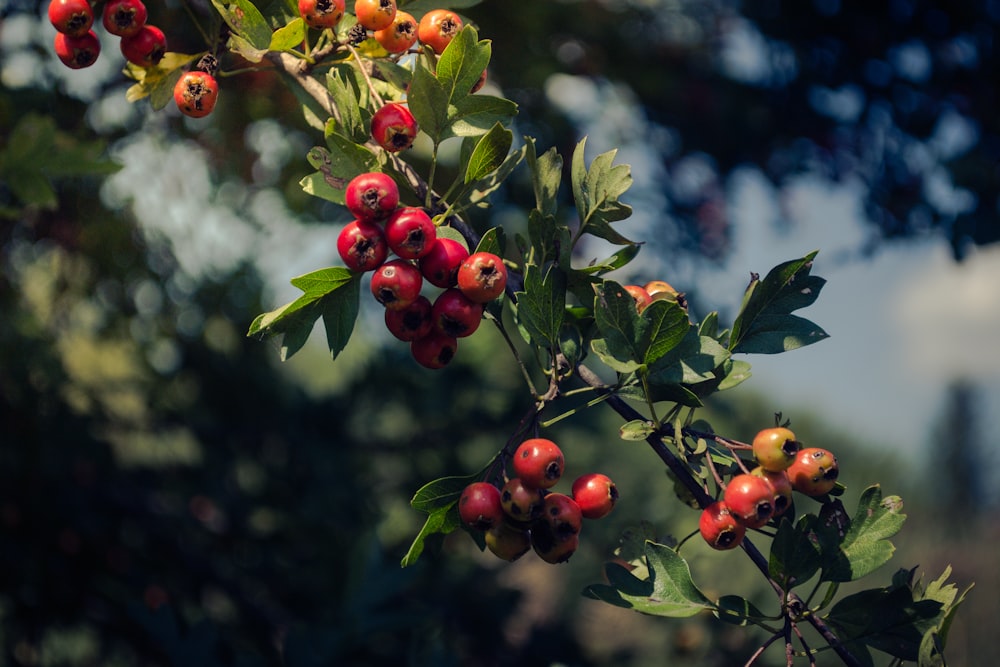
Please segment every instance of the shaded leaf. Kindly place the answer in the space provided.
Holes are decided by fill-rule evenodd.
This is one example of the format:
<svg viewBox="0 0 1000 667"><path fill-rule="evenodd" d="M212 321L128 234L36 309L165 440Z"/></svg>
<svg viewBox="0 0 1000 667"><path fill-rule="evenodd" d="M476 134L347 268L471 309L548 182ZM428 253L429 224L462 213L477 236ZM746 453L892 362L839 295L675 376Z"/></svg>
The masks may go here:
<svg viewBox="0 0 1000 667"><path fill-rule="evenodd" d="M565 275L559 267L552 264L543 276L541 268L534 264L528 264L524 271L524 291L517 294L517 321L535 344L554 349L559 340L564 317L566 292Z"/></svg>
<svg viewBox="0 0 1000 667"><path fill-rule="evenodd" d="M525 142L527 149L527 161L532 177L532 181L536 204L536 208L542 216L554 216L557 209L558 192L562 178L563 160L554 147L550 149L540 156L536 154L535 138L525 136Z"/></svg>
<svg viewBox="0 0 1000 667"><path fill-rule="evenodd" d="M603 239L613 244L622 245L634 243L611 228L610 223L624 219L631 215L631 207L619 201L619 197L631 187L632 181L629 165L613 165L616 150L609 151L596 156L588 169L585 163L585 153L586 137L577 144L571 162L571 178L575 203L580 221L579 235L588 233Z"/></svg>
<svg viewBox="0 0 1000 667"><path fill-rule="evenodd" d="M902 503L897 496L891 496L883 499L880 486L874 484L864 491L850 525L836 552L824 551L823 581L843 582L856 580L870 573L890 560L895 548L888 540L900 530L907 516L901 513Z"/></svg>

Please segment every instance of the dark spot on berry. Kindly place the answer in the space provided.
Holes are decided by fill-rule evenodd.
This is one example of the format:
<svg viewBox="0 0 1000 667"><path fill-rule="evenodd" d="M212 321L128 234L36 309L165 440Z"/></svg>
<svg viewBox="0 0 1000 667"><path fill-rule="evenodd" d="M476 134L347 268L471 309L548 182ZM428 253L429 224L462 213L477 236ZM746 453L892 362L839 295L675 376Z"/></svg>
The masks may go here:
<svg viewBox="0 0 1000 667"><path fill-rule="evenodd" d="M800 448L800 444L797 440L786 439L782 445L781 449L784 454L789 457L794 457Z"/></svg>
<svg viewBox="0 0 1000 667"><path fill-rule="evenodd" d="M722 548L729 547L736 541L737 535L735 531L728 529L721 532L715 540L715 545Z"/></svg>
<svg viewBox="0 0 1000 667"><path fill-rule="evenodd" d="M756 514L758 519L766 519L773 515L774 511L774 508L771 502L766 501L762 501L756 505Z"/></svg>
<svg viewBox="0 0 1000 667"><path fill-rule="evenodd" d="M120 29L127 29L133 26L135 19L135 8L131 7L119 6L114 13L112 17L113 23Z"/></svg>
<svg viewBox="0 0 1000 667"><path fill-rule="evenodd" d="M557 461L552 461L546 466L544 475L547 480L558 480L562 474L562 465Z"/></svg>
<svg viewBox="0 0 1000 667"><path fill-rule="evenodd" d="M447 315L441 315L438 321L439 326L444 333L454 338L462 337L468 330L470 328L463 322Z"/></svg>
<svg viewBox="0 0 1000 667"><path fill-rule="evenodd" d="M440 22L440 31L443 36L453 36L458 32L460 25L458 22L449 17Z"/></svg>
<svg viewBox="0 0 1000 667"><path fill-rule="evenodd" d="M831 481L835 481L839 476L839 468L834 467L825 471L822 476L825 480Z"/></svg>
<svg viewBox="0 0 1000 667"><path fill-rule="evenodd" d="M423 249L426 243L426 236L421 228L416 228L408 232L405 241L401 244L404 248L414 253L419 254Z"/></svg>
<svg viewBox="0 0 1000 667"><path fill-rule="evenodd" d="M784 512L788 507L790 503L789 499L785 496L781 495L776 495L774 503L774 508L775 514L779 514Z"/></svg>

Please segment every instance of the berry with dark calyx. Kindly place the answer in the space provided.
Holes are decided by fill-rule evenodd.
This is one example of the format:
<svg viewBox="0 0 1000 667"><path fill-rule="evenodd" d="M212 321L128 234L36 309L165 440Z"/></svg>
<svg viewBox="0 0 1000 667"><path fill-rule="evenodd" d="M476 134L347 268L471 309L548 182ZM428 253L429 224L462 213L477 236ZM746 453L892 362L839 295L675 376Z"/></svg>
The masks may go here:
<svg viewBox="0 0 1000 667"><path fill-rule="evenodd" d="M122 38L120 44L121 52L130 63L147 68L157 65L163 57L167 49L167 42L163 31L152 25L146 24L133 34Z"/></svg>
<svg viewBox="0 0 1000 667"><path fill-rule="evenodd" d="M377 268L372 277L370 287L372 293L376 300L388 309L397 310L403 309L414 302L420 295L423 280L419 269L407 261L400 259L387 261Z"/></svg>
<svg viewBox="0 0 1000 667"><path fill-rule="evenodd" d="M643 287L636 285L625 285L623 287L636 302L637 311L641 313L652 301L652 297Z"/></svg>
<svg viewBox="0 0 1000 667"><path fill-rule="evenodd" d="M470 299L479 303L486 303L498 297L505 289L507 278L507 270L501 258L493 253L485 252L474 252L461 263L456 276L458 288Z"/></svg>
<svg viewBox="0 0 1000 667"><path fill-rule="evenodd" d="M759 477L746 473L734 475L725 489L723 500L736 520L748 528L759 528L766 524L774 514L775 508L774 490L768 481Z"/></svg>
<svg viewBox="0 0 1000 667"><path fill-rule="evenodd" d="M469 256L469 252L462 243L450 238L438 236L426 255L419 260L419 265L424 278L434 286L444 288L457 286L457 272L463 261Z"/></svg>
<svg viewBox="0 0 1000 667"><path fill-rule="evenodd" d="M582 512L579 506L572 497L561 493L549 493L545 497L541 516L532 527L533 532L538 528L534 527L544 523L551 532L555 539L560 540L567 539L571 536L579 534L582 526Z"/></svg>
<svg viewBox="0 0 1000 667"><path fill-rule="evenodd" d="M368 32L361 24L356 23L347 31L347 42L351 45L356 47L365 42L368 37Z"/></svg>
<svg viewBox="0 0 1000 667"><path fill-rule="evenodd" d="M540 517L544 506L545 491L540 488L527 485L519 478L515 477L507 481L501 490L501 499L504 510L511 519L523 522L530 522Z"/></svg>
<svg viewBox="0 0 1000 667"><path fill-rule="evenodd" d="M417 38L421 43L430 47L439 56L462 28L463 23L460 17L452 11L444 9L436 9L428 12L420 19L417 30Z"/></svg>
<svg viewBox="0 0 1000 667"><path fill-rule="evenodd" d="M522 442L515 451L511 461L515 475L520 478L525 485L539 488L548 489L555 485L561 477L565 466L564 454L554 441L544 438L531 438Z"/></svg>
<svg viewBox="0 0 1000 667"><path fill-rule="evenodd" d="M105 5L102 16L102 22L106 30L111 34L121 37L131 36L140 30L147 20L147 10L142 0L111 0Z"/></svg>
<svg viewBox="0 0 1000 667"><path fill-rule="evenodd" d="M81 37L90 32L94 21L93 8L88 0L51 0L48 9L48 17L51 23L59 33L72 37Z"/></svg>
<svg viewBox="0 0 1000 667"><path fill-rule="evenodd" d="M57 56L64 65L73 69L80 69L91 66L97 59L100 53L100 42L93 30L81 36L73 37L57 31L54 42L54 50Z"/></svg>
<svg viewBox="0 0 1000 667"><path fill-rule="evenodd" d="M786 471L769 471L760 466L751 470L751 474L762 478L768 481L771 485L774 492L774 517L782 516L792 505L793 499L793 489L791 483L787 475Z"/></svg>
<svg viewBox="0 0 1000 667"><path fill-rule="evenodd" d="M485 542L488 549L495 555L503 560L513 562L528 552L532 548L528 529L510 525L505 520L486 531Z"/></svg>
<svg viewBox="0 0 1000 667"><path fill-rule="evenodd" d="M380 221L392 214L399 205L399 190L397 184L389 175L379 172L367 172L358 175L350 180L345 190L345 205L352 214L361 220L372 221Z"/></svg>
<svg viewBox="0 0 1000 667"><path fill-rule="evenodd" d="M699 531L704 540L714 549L721 550L727 550L735 548L740 545L745 536L747 528L734 517L724 502L720 501L715 501L703 509L699 521Z"/></svg>
<svg viewBox="0 0 1000 667"><path fill-rule="evenodd" d="M772 427L761 430L757 433L752 442L753 454L756 461L762 468L771 471L779 471L786 470L793 463L800 448L800 443L796 440L795 435L791 430L785 427Z"/></svg>
<svg viewBox="0 0 1000 667"><path fill-rule="evenodd" d="M385 309L385 319L386 327L393 336L400 340L407 342L412 342L428 335L433 328L432 305L428 298L421 295L412 304L400 310Z"/></svg>
<svg viewBox="0 0 1000 667"><path fill-rule="evenodd" d="M344 227L338 236L337 245L338 252L347 267L351 270L357 272L363 272L375 270L385 262L388 254L388 249L382 228L374 223L361 220L355 220Z"/></svg>
<svg viewBox="0 0 1000 667"><path fill-rule="evenodd" d="M537 555L544 561L551 564L566 563L579 547L579 537L576 533L564 539L558 539L553 536L551 530L545 523L533 527L530 533L532 547Z"/></svg>
<svg viewBox="0 0 1000 667"><path fill-rule="evenodd" d="M412 114L405 105L395 102L390 102L379 108L373 115L371 122L371 135L377 144L387 151L393 153L407 149L411 146L418 132L418 125Z"/></svg>
<svg viewBox="0 0 1000 667"><path fill-rule="evenodd" d="M300 15L308 26L317 29L333 28L338 24L345 14L345 0L298 0L298 9Z"/></svg>
<svg viewBox="0 0 1000 667"><path fill-rule="evenodd" d="M833 490L839 475L839 466L836 457L826 449L818 448L804 448L798 452L795 460L786 472L794 490L812 497L822 496Z"/></svg>
<svg viewBox="0 0 1000 667"><path fill-rule="evenodd" d="M460 518L466 526L474 530L485 531L497 525L503 521L505 514L501 503L500 490L495 486L487 482L474 482L465 487L461 495L458 504Z"/></svg>
<svg viewBox="0 0 1000 667"><path fill-rule="evenodd" d="M356 0L354 6L354 12L359 24L368 30L376 31L384 29L391 25L396 14L397 9L396 0Z"/></svg>
<svg viewBox="0 0 1000 667"><path fill-rule="evenodd" d="M619 498L619 493L616 485L608 476L601 473L588 473L578 477L573 483L571 489L572 496L580 507L584 518L591 519L603 518L612 511Z"/></svg>
<svg viewBox="0 0 1000 667"><path fill-rule="evenodd" d="M430 369L439 369L449 364L456 354L458 345L457 339L432 329L427 335L411 342L411 356L421 365Z"/></svg>
<svg viewBox="0 0 1000 667"><path fill-rule="evenodd" d="M434 329L454 338L460 338L472 335L479 328L483 316L484 306L469 300L457 288L449 288L440 294L433 303L431 317Z"/></svg>
<svg viewBox="0 0 1000 667"><path fill-rule="evenodd" d="M391 54L405 53L417 42L417 22L412 15L401 10L397 10L391 24L386 28L375 31L374 38L385 50Z"/></svg>
<svg viewBox="0 0 1000 667"><path fill-rule="evenodd" d="M404 207L395 211L385 223L385 229L386 239L390 249L398 256L405 259L418 259L429 253L437 237L435 225L430 217L422 207Z"/></svg>
<svg viewBox="0 0 1000 667"><path fill-rule="evenodd" d="M190 71L183 74L175 84L173 96L178 109L185 115L194 118L201 118L210 114L215 107L219 91L217 82L214 76L206 72L196 71Z"/></svg>

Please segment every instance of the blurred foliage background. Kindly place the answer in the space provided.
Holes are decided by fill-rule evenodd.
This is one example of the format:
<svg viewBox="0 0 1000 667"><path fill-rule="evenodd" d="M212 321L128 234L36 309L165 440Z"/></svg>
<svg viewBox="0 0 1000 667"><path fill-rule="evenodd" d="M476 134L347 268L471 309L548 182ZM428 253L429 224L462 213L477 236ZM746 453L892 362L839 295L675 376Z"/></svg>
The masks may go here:
<svg viewBox="0 0 1000 667"><path fill-rule="evenodd" d="M502 445L529 404L516 370L493 354L500 339L491 331L477 334L445 373L422 372L409 360L406 348L378 336L357 335L336 365L318 344L281 365L273 346L243 337L251 318L276 304L263 269L280 236L293 250L270 261L286 280L305 249L293 248L301 230L334 229L342 214L300 192L304 153L312 140L292 94L267 73L225 80L242 94L224 95L210 122L197 125L126 104L113 42L93 74L62 71L50 54L51 32L38 1L0 2L0 566L0 665L723 665L742 664L760 638L705 617L682 622L646 618L579 597L626 529L646 520L659 536L681 538L695 528L698 515L674 500L670 483L641 447L617 440L617 422L608 411L589 410L551 429L568 454L568 476L599 469L616 479L624 498L610 519L586 525L580 551L567 566L553 567L529 557L512 565L497 562L462 534L438 541L413 569L397 566L423 519L407 506L411 494L429 478L475 471ZM783 1L596 0L510 4L488 1L463 11L495 45L490 81L520 105L519 130L568 153L582 133L599 133L605 145L647 142L659 150L658 233L644 252L722 261L730 247L723 180L736 167L752 163L777 184L804 171L859 182L873 233L861 256L892 240L940 234L960 261L970 245L997 241L998 153L995 34L1000 4L991 0L938 3L897 0L877 6L845 0ZM997 613L997 576L989 546L999 536L986 466L991 436L978 428L976 385L957 380L920 464L884 453L875 432L867 442L850 441L821 414L787 414L801 439L835 449L844 465L849 500L876 480L908 502L909 516L894 563L936 577L950 562L958 585L978 584L956 622L948 655L954 664L985 664L994 653L991 638L972 629ZM735 590L768 603L764 582L740 558L685 544L697 580L709 594ZM754 393L751 381L704 414L720 433L748 439L783 408ZM150 9L177 51L199 51L189 19L176 1ZM250 250L226 264L181 242L210 232ZM583 118L571 103L585 83L601 111ZM177 174L200 160L206 180L193 192ZM529 196L515 183L502 192L498 216ZM247 243L229 218L244 219L257 236ZM279 196L285 208L261 210L269 195ZM154 143L137 168L134 147ZM329 264L333 244L311 248Z"/></svg>

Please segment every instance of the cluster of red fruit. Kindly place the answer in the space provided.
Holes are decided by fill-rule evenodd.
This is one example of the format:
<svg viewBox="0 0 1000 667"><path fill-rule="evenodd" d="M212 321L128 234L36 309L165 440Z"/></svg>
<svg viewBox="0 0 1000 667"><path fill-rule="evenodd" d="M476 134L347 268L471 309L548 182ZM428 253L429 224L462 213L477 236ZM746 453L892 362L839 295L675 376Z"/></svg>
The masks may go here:
<svg viewBox="0 0 1000 667"><path fill-rule="evenodd" d="M611 512L619 497L617 488L610 478L600 473L585 473L573 482L570 495L549 491L562 477L565 462L561 449L552 441L541 437L524 440L515 452L512 461L514 475L500 488L486 481L470 483L463 491L458 502L459 517L467 528L485 533L485 542L490 551L501 559L513 562L532 549L547 563L560 563L568 561L578 547L583 519L599 519Z"/></svg>
<svg viewBox="0 0 1000 667"><path fill-rule="evenodd" d="M440 9L433 10L424 15L418 23L408 12L398 11L395 0L355 0L354 13L358 23L366 32L371 31L375 40L390 54L405 53L418 42L431 47L439 55L462 27L462 21L458 15L448 10ZM299 12L306 24L315 29L333 28L340 22L346 11L345 0L298 0Z"/></svg>
<svg viewBox="0 0 1000 667"><path fill-rule="evenodd" d="M503 293L507 279L507 270L501 257L489 252L470 253L463 243L437 234L437 227L423 207L399 206L399 188L390 176L379 172L367 172L354 177L345 188L345 205L356 219L344 227L338 237L338 252L348 269L357 272L373 271L370 286L373 297L385 307L385 323L392 335L410 344L413 358L424 367L435 369L447 365L457 352L458 339L474 334L482 321L485 305ZM433 302L421 293L424 281L442 289ZM390 252L397 257L387 261Z"/></svg>
<svg viewBox="0 0 1000 667"><path fill-rule="evenodd" d="M823 496L834 489L839 473L837 458L830 452L820 448L803 448L789 428L780 426L762 430L753 438L752 451L758 466L748 473L735 475L726 486L722 499L714 502L703 509L699 523L699 530L706 542L715 549L724 550L735 548L741 543L748 529L761 528L773 518L783 515L792 505L792 491L813 497Z"/></svg>
<svg viewBox="0 0 1000 667"><path fill-rule="evenodd" d="M121 52L129 62L148 68L158 63L166 51L166 39L162 30L146 23L147 9L141 0L108 0L102 12L102 23L107 32L121 38ZM67 66L74 69L85 68L95 63L100 53L100 43L96 34L92 29L95 17L93 8L88 0L51 0L48 9L48 17L57 31L54 46L58 58Z"/></svg>

